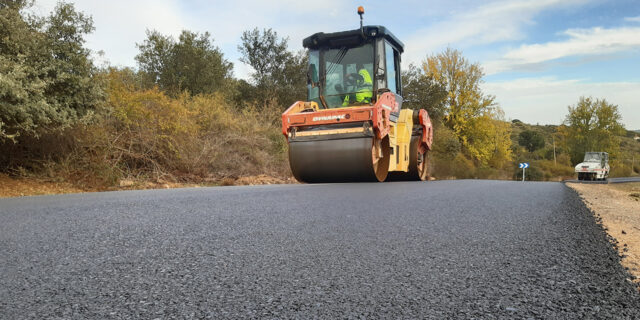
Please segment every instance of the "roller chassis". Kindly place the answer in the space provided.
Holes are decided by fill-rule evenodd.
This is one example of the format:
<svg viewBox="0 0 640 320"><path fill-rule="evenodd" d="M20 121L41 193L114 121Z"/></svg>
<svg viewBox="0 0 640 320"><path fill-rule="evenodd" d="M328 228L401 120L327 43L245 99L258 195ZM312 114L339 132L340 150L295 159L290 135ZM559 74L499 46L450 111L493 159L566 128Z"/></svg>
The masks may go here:
<svg viewBox="0 0 640 320"><path fill-rule="evenodd" d="M428 152L431 148L433 140L433 130L431 121L426 110L400 110L394 94L387 92L379 96L375 104L329 109L320 109L317 103L300 101L295 103L282 114L282 131L288 142L291 169L297 180L304 182L342 182L365 181L406 180L428 180Z"/></svg>

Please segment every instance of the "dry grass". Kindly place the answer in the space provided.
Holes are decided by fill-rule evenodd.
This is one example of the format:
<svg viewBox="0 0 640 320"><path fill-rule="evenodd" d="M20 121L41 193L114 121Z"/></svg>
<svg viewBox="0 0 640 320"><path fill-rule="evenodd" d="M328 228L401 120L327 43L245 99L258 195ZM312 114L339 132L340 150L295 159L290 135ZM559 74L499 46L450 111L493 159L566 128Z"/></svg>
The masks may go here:
<svg viewBox="0 0 640 320"><path fill-rule="evenodd" d="M46 179L33 177L11 177L0 173L0 198L44 195L106 191L128 190L159 189L187 188L217 186L254 185L287 184L298 183L292 178L285 178L269 176L264 174L253 176L244 176L236 179L232 178L226 178L214 181L198 183L182 183L168 182L158 183L142 180L132 180L126 179L120 180L118 185L102 188L90 187L92 188L80 188L68 182L54 182Z"/></svg>
<svg viewBox="0 0 640 320"><path fill-rule="evenodd" d="M631 183L626 183L612 184L609 186L615 189L618 190L625 192L629 192L630 194L640 192L640 182L635 182Z"/></svg>
<svg viewBox="0 0 640 320"><path fill-rule="evenodd" d="M42 195L68 193L76 193L86 191L73 186L69 183L53 182L40 179L30 178L13 178L3 174L0 174L0 198L7 197L15 197L33 195Z"/></svg>

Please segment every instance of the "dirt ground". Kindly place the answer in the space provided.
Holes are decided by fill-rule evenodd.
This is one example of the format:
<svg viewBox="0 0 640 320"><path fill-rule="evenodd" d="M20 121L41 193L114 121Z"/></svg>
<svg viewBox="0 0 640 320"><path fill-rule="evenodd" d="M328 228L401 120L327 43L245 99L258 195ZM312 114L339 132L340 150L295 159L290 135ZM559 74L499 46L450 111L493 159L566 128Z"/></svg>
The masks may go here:
<svg viewBox="0 0 640 320"><path fill-rule="evenodd" d="M31 178L14 178L0 173L0 197L15 197L31 195L42 195L53 194L70 193L83 192L84 190L75 187L67 183L50 182Z"/></svg>
<svg viewBox="0 0 640 320"><path fill-rule="evenodd" d="M568 186L576 190L581 196L587 205L596 215L601 221L604 227L610 235L617 240L617 247L622 258L622 264L626 268L636 277L635 282L640 284L640 183L602 184L589 184L567 183Z"/></svg>
<svg viewBox="0 0 640 320"><path fill-rule="evenodd" d="M252 185L297 183L294 178L281 178L265 175L247 176L236 178L226 178L219 180L212 180L205 183L186 183L158 182L140 181L125 179L121 180L117 186L106 188L95 188L87 189L77 187L70 183L62 182L53 182L42 179L27 177L11 177L0 173L0 198L9 197L71 193L123 190L154 189L161 189L212 186Z"/></svg>

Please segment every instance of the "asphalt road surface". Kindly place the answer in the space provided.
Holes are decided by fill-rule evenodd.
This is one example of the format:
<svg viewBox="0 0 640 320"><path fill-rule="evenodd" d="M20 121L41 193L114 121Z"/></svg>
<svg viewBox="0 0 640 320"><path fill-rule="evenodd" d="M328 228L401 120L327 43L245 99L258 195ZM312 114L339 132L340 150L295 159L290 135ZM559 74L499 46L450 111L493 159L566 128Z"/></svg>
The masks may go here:
<svg viewBox="0 0 640 320"><path fill-rule="evenodd" d="M383 318L580 319L589 318L638 319L640 315L640 296L629 280L608 237L574 192L560 183L461 180L418 183L381 183L231 187L119 192L0 199L0 318L118 319L129 318Z"/></svg>

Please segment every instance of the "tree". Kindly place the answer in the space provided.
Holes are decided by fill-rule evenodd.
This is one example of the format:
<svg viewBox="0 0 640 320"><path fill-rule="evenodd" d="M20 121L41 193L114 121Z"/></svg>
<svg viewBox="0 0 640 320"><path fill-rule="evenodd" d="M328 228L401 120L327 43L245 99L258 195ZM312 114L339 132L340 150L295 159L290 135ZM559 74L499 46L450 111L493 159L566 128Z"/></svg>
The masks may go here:
<svg viewBox="0 0 640 320"><path fill-rule="evenodd" d="M444 86L447 92L447 98L445 104L444 124L454 131L469 156L485 165L492 163L499 167L511 158L510 136L510 127L504 122L502 110L496 105L494 97L483 93L480 87L484 74L478 63L470 63L459 51L449 48L442 53L427 57L423 64L425 74Z"/></svg>
<svg viewBox="0 0 640 320"><path fill-rule="evenodd" d="M288 38L279 38L277 33L271 29L265 29L261 32L256 28L250 31L243 32L241 39L242 43L237 47L242 56L240 60L253 68L251 88L253 92L248 92L245 84L244 98L255 101L261 101L274 100L283 107L287 107L295 101L304 99L306 90L306 79L307 57L304 51L295 53L288 51Z"/></svg>
<svg viewBox="0 0 640 320"><path fill-rule="evenodd" d="M12 9L16 9L20 10L24 8L32 6L33 0L3 0L1 1L0 2L0 9L4 9L7 8Z"/></svg>
<svg viewBox="0 0 640 320"><path fill-rule="evenodd" d="M201 34L183 30L177 42L170 36L163 35L156 31L147 31L147 39L141 44L136 44L140 52L136 57L140 70L145 76L148 82L158 87L172 96L176 96L186 90L192 95L213 93L227 88L229 80L232 75L232 64L224 58L223 53L213 43L208 32Z"/></svg>
<svg viewBox="0 0 640 320"><path fill-rule="evenodd" d="M518 144L526 148L530 153L541 148L544 147L545 143L544 137L536 131L529 130L525 130L527 131L522 131L519 135L518 140Z"/></svg>
<svg viewBox="0 0 640 320"><path fill-rule="evenodd" d="M157 86L162 89L166 89L171 88L174 84L174 74L170 74L170 67L172 58L171 53L172 49L175 44L174 40L170 36L166 36L156 31L147 30L147 39L141 44L135 43L140 52L135 58L137 62L140 71L151 86Z"/></svg>
<svg viewBox="0 0 640 320"><path fill-rule="evenodd" d="M90 51L84 47L84 37L93 30L92 18L76 11L72 4L59 3L51 14L45 18L26 16L22 13L30 6L30 1L4 1L0 7L0 142L8 139L17 142L20 136L38 136L63 129L90 115L104 100L103 83L96 77L97 71L89 57Z"/></svg>
<svg viewBox="0 0 640 320"><path fill-rule="evenodd" d="M619 149L620 140L618 136L625 134L624 126L620 123L622 118L617 105L610 104L604 99L597 99L580 97L578 103L574 106L568 106L568 113L563 124L559 129L559 133L563 138L563 142L570 154L572 163L578 163L582 161L585 152L594 151L603 151L615 155Z"/></svg>
<svg viewBox="0 0 640 320"><path fill-rule="evenodd" d="M441 122L446 111L446 107L445 103L448 95L446 89L442 84L437 82L434 78L426 75L423 70L410 63L408 70L402 71L403 89L403 108L415 109L419 109L423 108L427 110L431 118L437 122Z"/></svg>

